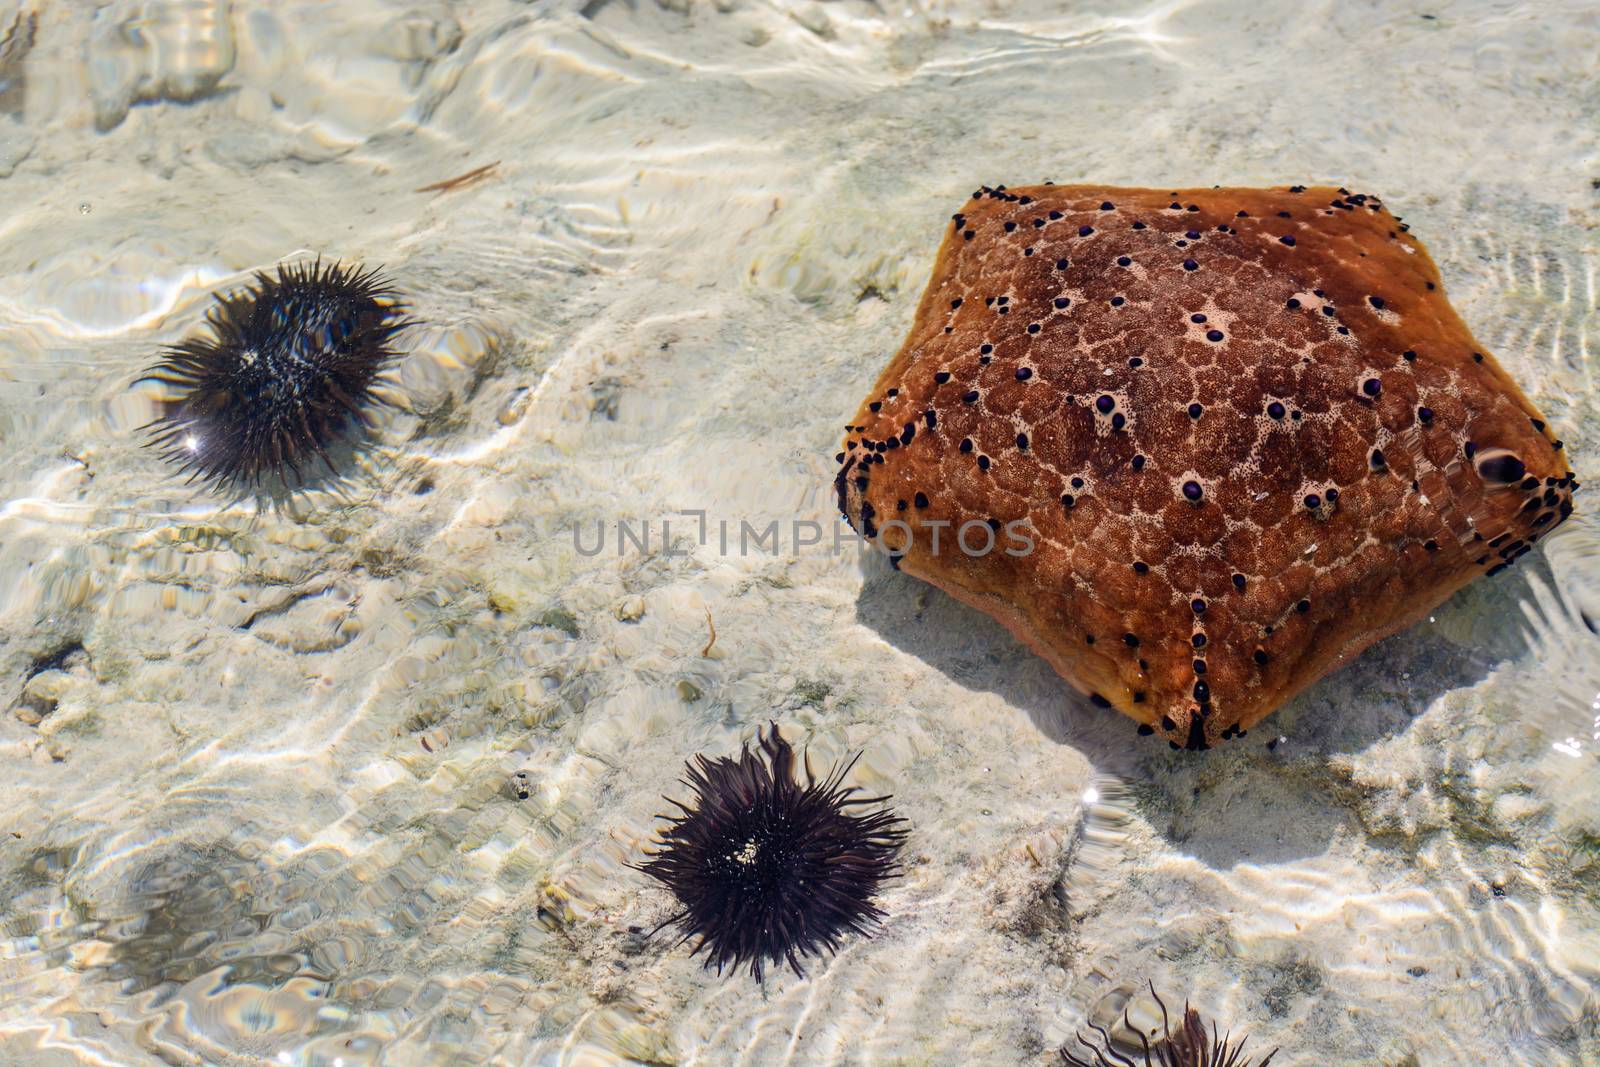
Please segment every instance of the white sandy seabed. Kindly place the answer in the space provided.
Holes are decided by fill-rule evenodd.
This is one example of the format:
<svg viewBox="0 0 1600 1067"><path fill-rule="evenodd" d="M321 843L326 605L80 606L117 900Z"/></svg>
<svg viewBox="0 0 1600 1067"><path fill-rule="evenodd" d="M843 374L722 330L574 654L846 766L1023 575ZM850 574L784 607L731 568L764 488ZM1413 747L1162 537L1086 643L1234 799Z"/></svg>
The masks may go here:
<svg viewBox="0 0 1600 1067"><path fill-rule="evenodd" d="M828 489L839 431L907 327L944 220L978 183L1085 180L1146 186L1328 182L1382 195L1429 245L1463 314L1565 436L1583 481L1598 481L1600 25L1585 3L920 3L603 0L539 3L0 2L0 356L0 1061L10 1064L1037 1064L1087 1020L1109 1023L1149 980L1294 1065L1600 1064L1599 548L1592 501L1524 567L1474 588L1296 700L1243 742L1198 757L1139 742L1125 719L1087 707L997 626L872 558L814 547L724 552L677 513L699 508L711 523L836 522ZM157 395L138 373L252 270L315 255L386 266L422 321L393 377L398 404L346 481L273 512L185 487L138 439ZM852 782L889 793L913 830L881 931L799 978L715 977L650 928L672 909L666 894L632 869L687 756L729 753L772 719L822 767L861 749ZM572 529L650 524L650 550L583 555ZM479 180L443 191L416 190L490 164Z"/></svg>

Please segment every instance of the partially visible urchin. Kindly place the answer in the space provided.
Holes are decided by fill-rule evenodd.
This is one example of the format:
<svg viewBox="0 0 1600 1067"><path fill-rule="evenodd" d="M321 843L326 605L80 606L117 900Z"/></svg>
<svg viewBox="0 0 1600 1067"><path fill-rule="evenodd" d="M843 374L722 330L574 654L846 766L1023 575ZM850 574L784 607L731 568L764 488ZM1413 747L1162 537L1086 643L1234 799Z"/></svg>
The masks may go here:
<svg viewBox="0 0 1600 1067"><path fill-rule="evenodd" d="M685 940L696 939L691 955L707 951L707 968L744 967L759 981L765 964L787 962L797 975L804 976L800 958L834 952L849 933L867 933L884 915L872 902L883 881L899 874L897 856L907 832L903 820L885 808L859 813L850 809L883 804L889 797L857 797L858 788L840 785L856 758L840 764L820 783L805 760L805 784L796 780L794 751L773 726L758 737L759 753L743 746L738 758L697 756L689 763L685 782L696 794L689 805L670 800L683 814L660 817L670 824L660 832L660 847L638 868L674 893L681 908L656 929L676 923Z"/></svg>
<svg viewBox="0 0 1600 1067"><path fill-rule="evenodd" d="M1133 1026L1125 1011L1123 1018L1125 1027L1137 1034L1142 1046L1144 1067L1252 1067L1251 1062L1244 1059L1245 1038L1236 1046L1231 1045L1231 1034L1219 1037L1213 1020L1209 1035L1200 1014L1186 1002L1182 1022L1176 1034L1172 1029L1165 1005L1152 985L1151 994L1161 1011L1163 1034L1153 1047L1143 1033ZM1099 1036L1099 1048L1079 1033L1076 1042L1090 1052L1094 1058L1087 1060L1080 1058L1067 1046L1059 1050L1061 1067L1137 1067L1136 1062L1112 1048L1112 1039L1105 1029L1090 1023ZM1276 1054L1275 1050L1253 1067L1267 1067Z"/></svg>
<svg viewBox="0 0 1600 1067"><path fill-rule="evenodd" d="M275 278L259 271L252 286L220 297L205 318L212 335L192 338L173 346L143 377L167 384L173 394L161 401L161 414L150 424L152 444L183 471L220 489L260 485L265 478L304 483L303 467L320 458L333 473L337 469L328 449L367 430L372 408L385 402L374 386L378 375L397 357L390 345L396 334L412 325L398 296L380 270L321 263L280 266Z"/></svg>

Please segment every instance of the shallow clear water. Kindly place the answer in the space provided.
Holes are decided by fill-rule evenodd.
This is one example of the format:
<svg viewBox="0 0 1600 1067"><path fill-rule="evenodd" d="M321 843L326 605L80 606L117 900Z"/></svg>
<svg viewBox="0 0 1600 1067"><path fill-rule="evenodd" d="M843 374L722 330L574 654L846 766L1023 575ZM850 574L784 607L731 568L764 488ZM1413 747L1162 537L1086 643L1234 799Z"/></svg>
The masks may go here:
<svg viewBox="0 0 1600 1067"><path fill-rule="evenodd" d="M1600 21L1588 3L921 3L602 0L543 2L0 1L0 500L0 1062L24 1064L1036 1064L1087 1021L1112 1022L1147 979L1294 1065L1600 1064L1600 544L1591 500L1521 568L1478 585L1293 701L1242 743L1198 757L1138 743L1126 719L1088 707L996 624L848 546L833 552L832 457L842 425L906 331L946 217L978 183L1344 184L1382 195L1428 245L1462 314L1562 434L1584 482L1600 477L1600 147ZM347 476L274 509L189 487L139 441L159 391L139 374L252 271L315 256L385 265L425 326L406 336L391 409ZM851 781L887 793L912 825L907 873L881 897L888 921L809 976L716 977L651 929L673 905L633 869L688 756L730 753L772 719L821 766L861 749ZM621 520L650 543L617 551ZM739 545L776 520L781 542Z"/></svg>

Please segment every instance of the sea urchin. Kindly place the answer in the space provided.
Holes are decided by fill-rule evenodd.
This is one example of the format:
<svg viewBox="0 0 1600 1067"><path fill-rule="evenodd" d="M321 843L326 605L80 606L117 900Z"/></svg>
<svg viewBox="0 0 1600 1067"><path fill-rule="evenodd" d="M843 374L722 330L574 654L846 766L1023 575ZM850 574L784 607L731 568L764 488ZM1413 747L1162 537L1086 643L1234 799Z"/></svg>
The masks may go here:
<svg viewBox="0 0 1600 1067"><path fill-rule="evenodd" d="M1199 1013L1186 1002L1179 1032L1172 1032L1166 1007L1151 985L1151 994L1161 1011L1163 1035L1153 1048L1143 1033L1134 1027L1124 1011L1124 1025L1137 1034L1142 1045L1144 1067L1252 1067L1243 1057L1246 1039L1242 1039L1237 1047L1230 1045L1231 1035L1218 1036L1214 1020L1209 1035ZM1138 1067L1137 1062L1113 1050L1110 1035L1103 1028L1089 1023L1100 1037L1101 1046L1097 1047L1079 1034L1076 1041L1094 1055L1092 1060L1081 1059L1065 1046L1060 1051L1060 1063L1065 1067ZM1276 1053L1275 1049L1254 1067L1268 1067Z"/></svg>
<svg viewBox="0 0 1600 1067"><path fill-rule="evenodd" d="M367 425L371 407L384 401L374 389L375 378L396 357L389 342L411 324L388 281L376 270L323 264L281 265L275 278L258 271L253 286L221 297L206 316L212 336L191 338L172 347L144 376L174 388L176 394L162 401L162 413L150 425L153 445L181 469L220 488L260 484L265 477L303 482L301 465L319 456L332 472L336 468L327 450Z"/></svg>
<svg viewBox="0 0 1600 1067"><path fill-rule="evenodd" d="M691 806L670 800L684 814L661 817L671 824L661 831L661 847L637 868L667 886L682 907L656 929L677 923L684 940L697 939L691 955L707 950L706 967L738 969L748 963L753 978L761 980L765 962L787 963L802 978L801 957L835 952L846 933L864 933L883 916L872 900L882 882L898 874L897 856L906 835L902 820L887 809L858 814L850 808L883 803L888 797L856 797L857 788L840 785L856 758L838 765L826 779L818 783L806 759L804 786L795 779L795 753L773 725L768 733L758 732L759 754L744 746L738 758L695 756L683 781L696 793Z"/></svg>

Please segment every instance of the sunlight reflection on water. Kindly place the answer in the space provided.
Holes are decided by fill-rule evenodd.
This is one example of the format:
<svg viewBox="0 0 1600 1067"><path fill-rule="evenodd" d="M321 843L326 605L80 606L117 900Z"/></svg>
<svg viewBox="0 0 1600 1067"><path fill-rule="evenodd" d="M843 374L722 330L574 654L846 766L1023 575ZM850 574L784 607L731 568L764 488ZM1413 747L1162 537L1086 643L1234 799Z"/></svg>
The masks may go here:
<svg viewBox="0 0 1600 1067"><path fill-rule="evenodd" d="M0 872L0 1059L13 1063L550 1064L1038 1063L1087 1020L1150 1017L1146 978L1295 1063L1595 1063L1600 859L1600 557L1588 502L1522 574L1477 585L1278 712L1253 743L1194 760L1134 745L1129 724L1088 707L990 620L849 551L724 552L689 535L690 519L835 523L829 485L839 425L906 331L944 219L980 181L1082 180L1139 184L1361 183L1398 207L1435 252L1462 313L1562 433L1585 482L1600 451L1600 262L1583 235L1596 219L1589 85L1600 38L1581 6L1281 9L1236 1L1036 3L685 0L267 3L0 1L0 590L0 757L7 767ZM672 907L633 870L689 755L729 753L771 719L824 764L862 750L851 781L894 798L913 828L905 875L883 895L886 924L801 980L717 979L653 929ZM175 477L138 441L161 396L143 371L253 271L313 257L386 265L425 325L406 336L370 441L343 470L287 503L215 498ZM647 552L581 552L578 525L677 521Z"/></svg>

